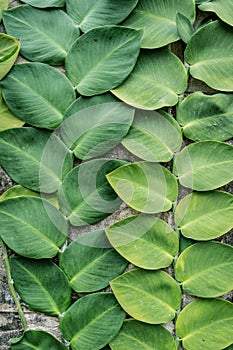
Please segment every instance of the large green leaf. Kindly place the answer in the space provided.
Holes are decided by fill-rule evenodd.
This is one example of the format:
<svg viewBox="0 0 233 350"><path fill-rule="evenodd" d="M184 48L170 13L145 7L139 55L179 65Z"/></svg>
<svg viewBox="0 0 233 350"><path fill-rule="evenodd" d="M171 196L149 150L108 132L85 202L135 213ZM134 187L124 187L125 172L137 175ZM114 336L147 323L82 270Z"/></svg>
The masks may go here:
<svg viewBox="0 0 233 350"><path fill-rule="evenodd" d="M69 80L59 71L55 68L42 63L24 63L15 65L11 71L1 83L3 97L11 111L19 118L31 125L43 128L54 129L62 122L64 113L68 107L75 99L75 92Z"/></svg>
<svg viewBox="0 0 233 350"><path fill-rule="evenodd" d="M51 315L59 315L67 309L71 302L71 289L64 273L59 268L57 265L50 261L42 260L32 260L20 257L12 257L10 261L11 269L15 287L20 296L30 309L45 313Z"/></svg>
<svg viewBox="0 0 233 350"><path fill-rule="evenodd" d="M121 201L106 180L106 175L113 170L126 163L120 160L100 159L96 159L80 164L67 174L58 192L59 201L62 212L67 216L71 224L77 226L81 226L98 222L104 219L116 210L121 203Z"/></svg>
<svg viewBox="0 0 233 350"><path fill-rule="evenodd" d="M5 130L0 133L0 164L14 181L32 190L50 193L55 192L58 188L66 174L72 169L72 156L71 154L63 142L56 136L46 131L39 130L29 127L27 128L17 128Z"/></svg>
<svg viewBox="0 0 233 350"><path fill-rule="evenodd" d="M93 292L104 288L108 286L110 280L111 280L123 272L127 266L127 261L120 256L115 250L110 247L103 230L99 230L86 233L70 244L60 257L60 266L67 276L71 287L77 292ZM93 243L94 240L95 246Z"/></svg>
<svg viewBox="0 0 233 350"><path fill-rule="evenodd" d="M81 95L90 96L103 93L120 85L130 73L134 67L139 53L142 31L132 29L118 26L105 26L93 29L83 35L74 43L67 56L65 64L67 75L73 84Z"/></svg>
<svg viewBox="0 0 233 350"><path fill-rule="evenodd" d="M128 104L138 108L151 110L158 109L164 106L171 106L177 104L178 100L177 94L183 93L186 89L187 85L187 73L185 68L181 61L171 52L166 47L161 49L153 50L142 50L139 56L138 60L134 69L128 78L118 87L111 91L113 94Z"/></svg>
<svg viewBox="0 0 233 350"><path fill-rule="evenodd" d="M178 105L177 112L177 119L180 125L182 125L184 135L194 141L201 140L209 140L224 141L233 137L233 94L225 94L205 95L201 92L195 92L186 98Z"/></svg>
<svg viewBox="0 0 233 350"><path fill-rule="evenodd" d="M134 350L137 348L141 350L143 349L148 350L176 350L176 345L174 340L171 334L168 330L163 327L159 325L152 325L143 323L139 321L133 319L129 319L124 322L122 327L116 337L110 342L110 346L112 350Z"/></svg>
<svg viewBox="0 0 233 350"><path fill-rule="evenodd" d="M101 96L91 97L90 100L94 99L96 103L89 102L91 107L86 107L87 103L85 99L81 97L74 103L78 111L74 113L64 120L61 127L61 137L68 147L73 150L75 156L81 159L90 159L104 154L116 146L127 133L133 121L134 113L134 109L121 102L115 102L113 97L112 98L113 102L105 102L105 95L99 95ZM74 110L74 106L72 104L72 110Z"/></svg>
<svg viewBox="0 0 233 350"><path fill-rule="evenodd" d="M20 45L16 38L2 33L0 33L0 53L1 51L0 58L0 80L2 80L10 70L15 62L19 53L20 47Z"/></svg>
<svg viewBox="0 0 233 350"><path fill-rule="evenodd" d="M175 273L176 279L182 283L182 287L185 292L189 294L205 298L216 297L231 291L233 288L233 247L228 245L216 242L204 242L195 244L185 250L179 257L175 266Z"/></svg>
<svg viewBox="0 0 233 350"><path fill-rule="evenodd" d="M179 180L182 185L197 191L206 191L218 188L232 181L233 179L233 146L222 142L212 141L201 141L192 144L186 147L180 152L179 152L175 158L175 165Z"/></svg>
<svg viewBox="0 0 233 350"><path fill-rule="evenodd" d="M195 18L195 4L194 0L140 0L137 6L123 24L124 25L133 28L140 29L144 29L144 33L142 43L142 48L158 48L166 45L172 42L177 41L180 37L177 31L176 22L176 14L178 12L184 15L193 23Z"/></svg>
<svg viewBox="0 0 233 350"><path fill-rule="evenodd" d="M3 12L3 20L7 33L18 38L21 44L20 53L28 59L32 61L42 62L54 65L60 65L63 63L68 52L74 42L79 36L79 31L75 26L71 19L64 11L56 9L47 11L36 9L28 5L22 5Z"/></svg>
<svg viewBox="0 0 233 350"><path fill-rule="evenodd" d="M64 6L66 1L64 0L22 0L22 2L29 4L35 7L41 8L56 7L60 7Z"/></svg>
<svg viewBox="0 0 233 350"><path fill-rule="evenodd" d="M11 128L23 126L24 122L16 117L8 108L4 101L3 102L1 91L0 93L0 131Z"/></svg>
<svg viewBox="0 0 233 350"><path fill-rule="evenodd" d="M115 337L121 327L125 317L125 313L120 307L112 293L96 293L94 294L90 294L83 297L77 301L71 306L60 320L61 324L61 330L64 338L70 340L70 345L73 350L79 349L80 350L99 350Z"/></svg>
<svg viewBox="0 0 233 350"><path fill-rule="evenodd" d="M205 2L199 5L199 9L203 11L209 11L214 12L225 22L232 26L233 26L233 3L232 1L216 0L212 0L208 2Z"/></svg>
<svg viewBox="0 0 233 350"><path fill-rule="evenodd" d="M66 9L68 14L80 28L84 32L100 26L117 24L124 20L131 12L138 2L138 0L127 0L129 1L121 0L111 0L111 3L107 0L84 0L86 1L78 0L66 0Z"/></svg>
<svg viewBox="0 0 233 350"><path fill-rule="evenodd" d="M168 169L158 164L146 162L139 162L121 166L121 167L113 171L106 176L110 184L122 200L135 210L146 213L157 213L163 211L168 211L172 206L173 201L177 198L178 193L177 182L175 178Z"/></svg>
<svg viewBox="0 0 233 350"><path fill-rule="evenodd" d="M135 265L145 269L160 269L169 266L172 262L174 257L178 252L179 243L177 235L167 223L158 218L144 215L139 215L126 218L112 225L106 229L106 233L109 240L112 245L122 256Z"/></svg>
<svg viewBox="0 0 233 350"><path fill-rule="evenodd" d="M176 331L178 336L182 339L182 343L185 349L190 350L220 350L233 343L233 304L227 301L220 299L206 300L202 298L191 303L182 310L178 317L176 324Z"/></svg>
<svg viewBox="0 0 233 350"><path fill-rule="evenodd" d="M44 350L52 349L61 350L67 350L67 347L63 344L61 343L49 333L39 330L28 330L23 333L25 334L19 338L11 339L10 342L10 349L13 350L33 350L31 349Z"/></svg>
<svg viewBox="0 0 233 350"><path fill-rule="evenodd" d="M218 20L210 23L204 26L197 31L196 32L189 41L185 51L185 60L191 65L190 70L191 75L195 78L203 81L212 88L215 89L225 91L233 91L233 58L232 54L233 46L233 32L230 26Z"/></svg>
<svg viewBox="0 0 233 350"><path fill-rule="evenodd" d="M181 199L175 211L175 223L180 227L182 234L186 237L198 240L208 240L219 237L229 231L233 226L233 196L229 193L218 191L213 191L209 192L194 192Z"/></svg>
<svg viewBox="0 0 233 350"><path fill-rule="evenodd" d="M137 110L135 116L134 121L126 137L122 140L122 144L131 152L142 159L153 162L166 162L172 159L174 152L179 151L182 143L182 137L180 128L174 118L164 111L149 111Z"/></svg>
<svg viewBox="0 0 233 350"><path fill-rule="evenodd" d="M9 199L0 201L0 218L1 222L0 231L0 236L10 248L20 255L31 258L50 258L54 256L59 252L59 248L64 244L67 238L68 230L68 226L62 214L52 205L48 202L40 198L29 196L24 196L22 197Z"/></svg>

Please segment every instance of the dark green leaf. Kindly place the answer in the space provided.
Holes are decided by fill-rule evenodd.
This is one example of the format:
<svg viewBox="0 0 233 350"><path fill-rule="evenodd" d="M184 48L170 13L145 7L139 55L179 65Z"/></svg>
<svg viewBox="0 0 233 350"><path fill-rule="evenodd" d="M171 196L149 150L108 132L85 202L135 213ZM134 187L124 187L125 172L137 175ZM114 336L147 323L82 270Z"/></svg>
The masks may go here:
<svg viewBox="0 0 233 350"><path fill-rule="evenodd" d="M50 334L43 331L37 330L29 330L25 331L22 337L10 340L10 349L13 350L29 350L33 349L42 350L49 350L47 349L56 350L67 350L67 347L63 344L61 343L55 338Z"/></svg>

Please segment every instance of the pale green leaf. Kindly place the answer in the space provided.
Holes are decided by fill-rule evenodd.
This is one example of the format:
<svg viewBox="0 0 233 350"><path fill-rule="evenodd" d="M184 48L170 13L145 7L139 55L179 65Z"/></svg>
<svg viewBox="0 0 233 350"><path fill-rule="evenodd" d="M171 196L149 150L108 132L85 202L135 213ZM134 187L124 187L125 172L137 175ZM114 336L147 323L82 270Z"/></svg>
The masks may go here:
<svg viewBox="0 0 233 350"><path fill-rule="evenodd" d="M1 91L0 94L0 131L11 128L20 127L24 125L24 122L16 117L9 109L7 106L3 101Z"/></svg>
<svg viewBox="0 0 233 350"><path fill-rule="evenodd" d="M194 32L194 29L192 23L189 18L188 18L184 15L183 14L178 12L176 16L176 20L177 30L179 35L184 42L187 43L190 39Z"/></svg>
<svg viewBox="0 0 233 350"><path fill-rule="evenodd" d="M216 13L218 17L219 17L225 22L232 26L233 26L233 2L229 0L230 1L218 0L210 0L212 1L205 2L199 5L199 9L203 11L214 12Z"/></svg>
<svg viewBox="0 0 233 350"><path fill-rule="evenodd" d="M20 45L16 38L8 35L6 34L0 33L0 80L2 80L7 74L11 69L15 62L19 53L20 47Z"/></svg>

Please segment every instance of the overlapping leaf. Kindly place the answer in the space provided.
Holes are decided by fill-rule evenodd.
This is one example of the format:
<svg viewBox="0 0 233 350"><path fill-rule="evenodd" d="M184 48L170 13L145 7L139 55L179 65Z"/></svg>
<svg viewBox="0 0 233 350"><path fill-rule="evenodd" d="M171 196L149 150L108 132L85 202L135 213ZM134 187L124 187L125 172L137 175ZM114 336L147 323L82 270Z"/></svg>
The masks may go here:
<svg viewBox="0 0 233 350"><path fill-rule="evenodd" d="M11 128L23 126L24 122L16 117L9 109L2 99L2 95L0 92L0 131Z"/></svg>
<svg viewBox="0 0 233 350"><path fill-rule="evenodd" d="M232 1L217 0L214 0L206 2L200 4L199 7L200 10L205 11L215 12L217 15L219 17L225 22L233 26L233 5Z"/></svg>
<svg viewBox="0 0 233 350"><path fill-rule="evenodd" d="M182 40L186 43L189 41L192 36L194 32L193 23L190 21L191 20L181 13L178 12L176 15L176 19L177 31Z"/></svg>
<svg viewBox="0 0 233 350"><path fill-rule="evenodd" d="M1 51L0 60L0 80L2 80L10 70L14 64L16 60L19 53L20 47L20 45L16 38L6 34L0 33L0 53Z"/></svg>
<svg viewBox="0 0 233 350"><path fill-rule="evenodd" d="M56 7L60 7L64 6L66 1L64 0L22 0L22 2L29 4L35 7L41 8Z"/></svg>

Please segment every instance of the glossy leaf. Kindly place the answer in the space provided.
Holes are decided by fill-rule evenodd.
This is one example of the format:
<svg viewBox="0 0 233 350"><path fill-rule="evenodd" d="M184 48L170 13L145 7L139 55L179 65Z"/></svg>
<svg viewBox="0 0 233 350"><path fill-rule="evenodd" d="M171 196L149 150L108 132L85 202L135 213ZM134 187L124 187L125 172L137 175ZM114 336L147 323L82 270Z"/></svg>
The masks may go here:
<svg viewBox="0 0 233 350"><path fill-rule="evenodd" d="M1 222L0 231L0 236L9 247L18 254L26 257L38 259L39 258L50 258L54 256L58 253L59 249L66 241L68 232L68 225L61 213L52 205L48 202L40 198L28 196L21 197L0 201L0 218Z"/></svg>
<svg viewBox="0 0 233 350"><path fill-rule="evenodd" d="M77 292L90 292L97 291L106 287L110 284L108 282L123 272L127 266L127 261L120 256L114 249L110 247L103 230L99 230L86 233L81 236L71 243L68 247L62 254L60 258L60 266L67 276L71 287Z"/></svg>
<svg viewBox="0 0 233 350"><path fill-rule="evenodd" d="M70 50L66 59L65 66L68 77L81 95L90 96L103 93L120 85L130 73L134 67L139 53L142 31L132 29L118 26L105 26L93 29L83 35L75 42Z"/></svg>
<svg viewBox="0 0 233 350"><path fill-rule="evenodd" d="M111 0L111 3L107 0L85 0L85 3L81 0L66 0L66 9L68 14L80 28L84 32L88 31L96 27L107 25L117 24L124 20L131 12L138 2L138 0L128 0L126 3L125 0Z"/></svg>
<svg viewBox="0 0 233 350"><path fill-rule="evenodd" d="M182 185L197 191L206 191L218 188L232 181L233 179L233 146L222 142L208 141L200 141L186 147L180 152L179 152L175 158L175 165L179 180Z"/></svg>
<svg viewBox="0 0 233 350"><path fill-rule="evenodd" d="M232 55L233 45L233 32L230 26L218 20L210 23L197 30L188 43L185 52L185 59L190 65L190 73L195 78L203 81L213 89L224 91L233 91L233 86L232 82L233 78L233 59Z"/></svg>
<svg viewBox="0 0 233 350"><path fill-rule="evenodd" d="M56 7L60 7L64 6L66 1L64 0L22 0L22 2L29 4L35 7L41 8Z"/></svg>
<svg viewBox="0 0 233 350"><path fill-rule="evenodd" d="M58 188L66 174L72 169L72 155L64 144L58 137L46 131L39 130L29 127L27 128L17 128L5 130L0 133L0 164L14 181L32 190L50 193L55 192Z"/></svg>
<svg viewBox="0 0 233 350"><path fill-rule="evenodd" d="M171 276L164 272L159 270L157 271L150 271L139 269L134 269L114 279L110 284L114 294L122 307L129 315L142 322L153 324L165 323L171 321L175 316L176 311L179 307L181 302L181 292L179 287L175 280Z"/></svg>
<svg viewBox="0 0 233 350"><path fill-rule="evenodd" d="M106 180L106 174L126 163L120 160L100 159L96 159L80 164L67 174L59 190L58 196L61 209L64 214L65 214L72 225L79 226L96 223L104 219L116 210L121 203L121 201Z"/></svg>
<svg viewBox="0 0 233 350"><path fill-rule="evenodd" d="M141 349L154 350L156 345L156 350L176 350L176 345L174 340L171 334L168 330L163 327L159 325L151 325L143 323L133 319L129 319L124 322L122 327L120 331L114 339L110 342L110 346L112 350L135 350L135 348Z"/></svg>
<svg viewBox="0 0 233 350"><path fill-rule="evenodd" d="M68 308L71 302L71 290L67 279L64 273L53 262L44 260L32 260L19 257L12 257L10 261L11 269L15 287L20 296L30 309L52 315L56 315L58 316Z"/></svg>
<svg viewBox="0 0 233 350"><path fill-rule="evenodd" d="M63 64L65 58L74 41L79 37L79 31L75 26L72 20L64 11L56 9L47 11L36 9L28 5L22 5L3 12L3 20L7 33L18 38L20 40L21 46L20 53L28 59L32 61L47 63L53 65L59 65Z"/></svg>
<svg viewBox="0 0 233 350"><path fill-rule="evenodd" d="M208 242L206 243L198 243L193 245L184 251L179 257L175 266L175 273L176 279L182 283L182 288L186 293L204 298L210 298L220 296L229 292L233 289L233 247L228 245L216 242Z"/></svg>
<svg viewBox="0 0 233 350"><path fill-rule="evenodd" d="M106 229L106 233L109 240L112 245L122 256L135 265L145 269L160 269L169 266L172 262L174 257L178 252L179 243L177 235L167 223L158 218L151 216L140 215L138 216L132 216L117 222Z"/></svg>
<svg viewBox="0 0 233 350"><path fill-rule="evenodd" d="M112 293L96 293L87 295L81 298L72 305L61 319L61 330L64 338L70 341L70 345L73 350L79 349L80 350L96 350L100 349L106 345L115 337L121 327L125 317L125 313L120 307Z"/></svg>
<svg viewBox="0 0 233 350"><path fill-rule="evenodd" d="M219 17L225 22L232 26L233 26L233 4L231 1L217 0L211 0L213 1L205 2L199 5L199 9L202 11L215 12L217 15Z"/></svg>
<svg viewBox="0 0 233 350"><path fill-rule="evenodd" d="M194 192L181 199L175 211L175 222L180 228L183 235L196 240L208 240L219 237L229 231L233 226L233 196L229 193L218 191L212 191L210 192Z"/></svg>
<svg viewBox="0 0 233 350"><path fill-rule="evenodd" d="M115 147L127 133L133 121L134 113L134 109L121 102L105 102L104 95L90 98L91 99L95 99L99 103L91 105L90 101L90 107L85 108L86 102L83 98L78 99L76 105L77 109L84 107L64 120L61 127L61 137L68 147L73 150L75 156L81 159L88 159L102 155Z"/></svg>
<svg viewBox="0 0 233 350"><path fill-rule="evenodd" d="M170 171L158 164L146 162L139 162L121 166L121 167L113 171L106 176L110 184L114 190L124 202L134 209L141 212L148 213L155 213L167 211L172 207L172 203L177 197L178 192L176 179L170 172Z"/></svg>
<svg viewBox="0 0 233 350"><path fill-rule="evenodd" d="M0 80L2 80L7 74L11 69L15 62L19 53L20 47L20 45L16 38L8 35L6 34L0 33L0 53L1 51L0 58Z"/></svg>
<svg viewBox="0 0 233 350"><path fill-rule="evenodd" d="M187 43L190 39L194 32L193 26L191 21L186 16L181 13L178 12L176 16L176 20L177 30L179 35L184 42Z"/></svg>
<svg viewBox="0 0 233 350"><path fill-rule="evenodd" d="M153 162L166 162L172 159L174 152L179 151L182 143L182 137L180 128L174 118L167 113L162 111L149 111L137 110L135 116L134 121L127 135L122 141L124 147L141 159Z"/></svg>
<svg viewBox="0 0 233 350"><path fill-rule="evenodd" d="M205 95L201 92L195 92L186 98L178 105L177 112L177 119L179 123L183 128L183 132L186 137L194 141L203 140L209 140L224 141L233 137L233 94L225 94Z"/></svg>
<svg viewBox="0 0 233 350"><path fill-rule="evenodd" d="M142 50L137 61L135 68L127 79L118 87L111 92L120 99L128 104L138 108L150 110L158 109L164 106L172 106L178 103L178 94L182 93L186 90L187 84L187 73L185 68L181 61L171 52L166 47L161 49L153 50Z"/></svg>
<svg viewBox="0 0 233 350"><path fill-rule="evenodd" d="M42 63L23 63L15 65L11 71L1 83L3 97L11 111L18 117L29 124L41 128L54 129L62 122L64 114L69 105L74 101L75 97L74 89L68 79L59 71L55 68Z"/></svg>
<svg viewBox="0 0 233 350"><path fill-rule="evenodd" d="M4 101L3 102L1 91L0 93L0 131L7 129L16 127L20 127L24 125L24 122L16 117L8 108Z"/></svg>
<svg viewBox="0 0 233 350"><path fill-rule="evenodd" d="M182 343L185 349L190 350L202 350L204 345L205 350L220 350L230 345L233 341L233 306L230 302L220 299L215 299L211 300L200 299L191 303L182 310L178 317L176 324L176 331L178 336L182 339Z"/></svg>
<svg viewBox="0 0 233 350"><path fill-rule="evenodd" d="M122 24L126 26L138 29L144 29L144 33L142 43L142 48L158 48L166 45L172 42L177 41L180 37L177 31L176 22L176 13L179 12L186 16L193 24L195 16L195 4L193 0L188 0L184 1L180 0L144 0L140 0L138 4L132 13Z"/></svg>

